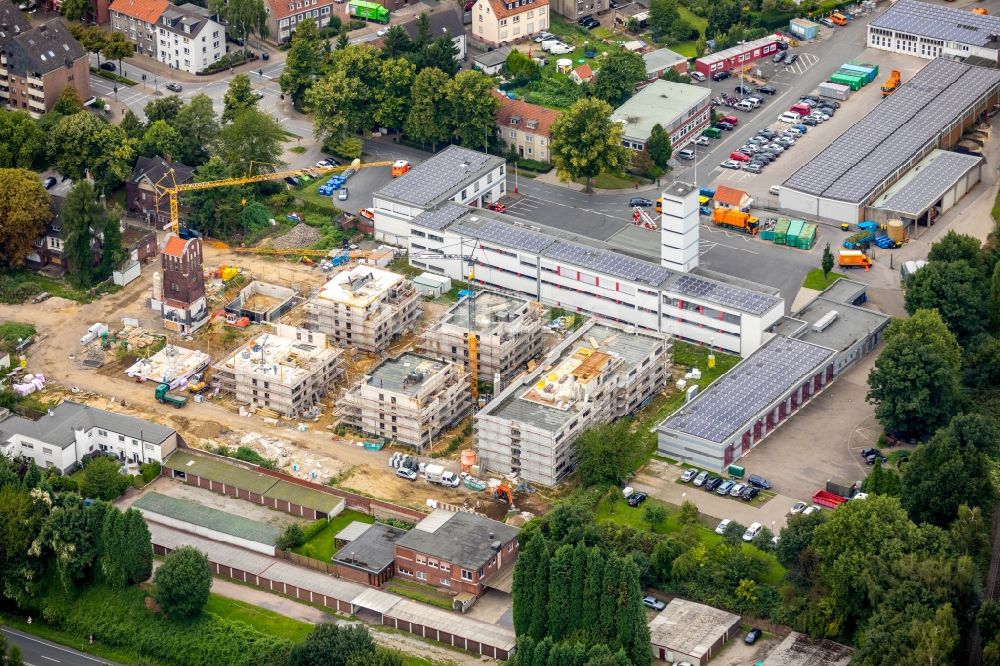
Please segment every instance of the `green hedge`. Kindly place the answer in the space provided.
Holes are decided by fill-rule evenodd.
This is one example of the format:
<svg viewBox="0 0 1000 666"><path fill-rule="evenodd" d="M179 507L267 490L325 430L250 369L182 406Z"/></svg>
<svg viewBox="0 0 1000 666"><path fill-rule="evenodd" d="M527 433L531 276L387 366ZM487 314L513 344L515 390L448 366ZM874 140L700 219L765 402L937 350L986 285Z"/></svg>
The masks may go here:
<svg viewBox="0 0 1000 666"><path fill-rule="evenodd" d="M548 173L554 168L552 164L529 159L517 159L517 168L539 173Z"/></svg>
<svg viewBox="0 0 1000 666"><path fill-rule="evenodd" d="M123 84L123 85L132 86L138 85L138 83L114 73L95 67L91 67L90 69L92 73L94 73L103 78Z"/></svg>
<svg viewBox="0 0 1000 666"><path fill-rule="evenodd" d="M258 57L253 51L249 59L245 58L245 51L241 50L222 56L219 60L197 73L199 75L207 75L216 73L248 62L257 61Z"/></svg>
<svg viewBox="0 0 1000 666"><path fill-rule="evenodd" d="M226 620L206 613L188 622L176 622L145 608L145 591L134 587L118 591L102 586L93 586L83 591L74 601L54 594L41 600L41 615L44 622L69 633L80 636L93 636L95 642L165 664L181 666L255 666L259 664L282 666L288 663L289 642L259 632L242 622Z"/></svg>

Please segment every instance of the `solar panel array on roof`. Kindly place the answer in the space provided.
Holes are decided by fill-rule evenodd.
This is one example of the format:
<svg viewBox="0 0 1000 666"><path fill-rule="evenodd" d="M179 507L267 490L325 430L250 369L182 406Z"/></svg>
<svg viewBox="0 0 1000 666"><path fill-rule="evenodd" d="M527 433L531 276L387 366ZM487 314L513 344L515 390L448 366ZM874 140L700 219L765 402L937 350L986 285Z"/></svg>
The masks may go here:
<svg viewBox="0 0 1000 666"><path fill-rule="evenodd" d="M430 210L422 213L412 220L415 225L434 230L442 230L450 224L458 219L470 210L467 206L455 204L449 204L439 208Z"/></svg>
<svg viewBox="0 0 1000 666"><path fill-rule="evenodd" d="M983 46L996 41L996 37L1000 32L1000 18L990 15L980 15L965 9L954 8L909 0L899 0L883 14L869 24L874 27L963 44Z"/></svg>
<svg viewBox="0 0 1000 666"><path fill-rule="evenodd" d="M451 146L411 169L404 175L395 179L375 193L375 197L382 196L395 199L419 206L429 205L443 198L449 198L464 186L469 184L470 178L502 165L504 160L498 157L456 146Z"/></svg>
<svg viewBox="0 0 1000 666"><path fill-rule="evenodd" d="M935 203L943 194L945 190L951 187L968 171L982 161L981 157L950 152L942 152L910 181L889 197L879 208L902 213L909 213L914 217L922 213Z"/></svg>
<svg viewBox="0 0 1000 666"><path fill-rule="evenodd" d="M783 394L817 371L835 352L829 349L794 339L778 336L768 342L694 400L657 426L660 431L675 431L720 444L742 429Z"/></svg>
<svg viewBox="0 0 1000 666"><path fill-rule="evenodd" d="M472 216L453 226L450 230L459 234L468 236L507 247L536 253L540 253L554 241L551 237L526 229L494 220Z"/></svg>
<svg viewBox="0 0 1000 666"><path fill-rule="evenodd" d="M677 277L670 286L675 291L681 294L731 307L747 313L758 315L764 313L780 301L777 298L756 292L702 279L693 275L685 274Z"/></svg>
<svg viewBox="0 0 1000 666"><path fill-rule="evenodd" d="M655 286L662 284L672 274L669 270L650 262L646 262L613 252L584 246L562 241L556 241L545 251L544 256L561 261L565 261L606 274Z"/></svg>
<svg viewBox="0 0 1000 666"><path fill-rule="evenodd" d="M978 98L1000 85L1000 72L937 58L932 61L892 95L884 99L875 108L785 181L783 187L822 197L860 203L895 171L920 153L933 147L943 129L963 115Z"/></svg>

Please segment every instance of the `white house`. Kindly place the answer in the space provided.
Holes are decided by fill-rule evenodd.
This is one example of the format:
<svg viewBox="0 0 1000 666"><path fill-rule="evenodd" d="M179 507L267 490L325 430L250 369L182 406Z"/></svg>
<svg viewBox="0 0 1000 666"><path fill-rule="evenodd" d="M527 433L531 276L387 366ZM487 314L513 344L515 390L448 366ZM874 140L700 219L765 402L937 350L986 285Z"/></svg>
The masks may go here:
<svg viewBox="0 0 1000 666"><path fill-rule="evenodd" d="M208 10L193 4L186 4L181 6L171 5L163 11L156 24L156 36L157 42L156 55L157 59L173 68L195 74L218 61L226 52L225 29Z"/></svg>
<svg viewBox="0 0 1000 666"><path fill-rule="evenodd" d="M39 467L53 467L65 472L79 465L84 455L100 452L113 454L123 461L135 463L160 462L178 447L179 435L171 428L138 418L106 411L71 401L64 401L36 421L7 413L0 415L0 453L11 457L22 456L33 459Z"/></svg>

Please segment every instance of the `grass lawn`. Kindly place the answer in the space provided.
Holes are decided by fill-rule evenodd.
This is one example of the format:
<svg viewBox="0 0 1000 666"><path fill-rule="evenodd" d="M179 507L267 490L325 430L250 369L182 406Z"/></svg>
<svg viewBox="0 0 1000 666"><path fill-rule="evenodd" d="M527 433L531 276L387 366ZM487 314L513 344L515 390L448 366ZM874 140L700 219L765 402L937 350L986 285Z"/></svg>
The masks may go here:
<svg viewBox="0 0 1000 666"><path fill-rule="evenodd" d="M697 15L688 8L679 4L678 9L679 18L694 26L701 34L703 37L708 25L708 19Z"/></svg>
<svg viewBox="0 0 1000 666"><path fill-rule="evenodd" d="M305 152L306 152L306 147L297 145L289 149L291 153L301 154Z"/></svg>
<svg viewBox="0 0 1000 666"><path fill-rule="evenodd" d="M399 258L394 260L389 264L388 269L394 272L399 273L408 277L416 277L423 273L423 270L409 264L406 258Z"/></svg>
<svg viewBox="0 0 1000 666"><path fill-rule="evenodd" d="M0 324L0 351L14 351L20 339L27 338L35 335L36 331L35 327L29 324L20 323L11 321Z"/></svg>
<svg viewBox="0 0 1000 666"><path fill-rule="evenodd" d="M429 585L396 577L384 584L385 591L409 598L416 601L448 610L452 609L452 596Z"/></svg>
<svg viewBox="0 0 1000 666"><path fill-rule="evenodd" d="M803 283L803 287L823 291L840 279L847 276L839 273L832 272L825 278L821 268L816 268L808 272Z"/></svg>
<svg viewBox="0 0 1000 666"><path fill-rule="evenodd" d="M322 208L335 218L342 211L333 203L335 199L330 196L323 196L318 193L318 189L329 179L321 177L316 179L304 186L292 191L293 196Z"/></svg>
<svg viewBox="0 0 1000 666"><path fill-rule="evenodd" d="M244 622L260 632L294 642L300 642L312 631L313 625L273 612L245 602L217 595L212 593L204 610L224 619Z"/></svg>
<svg viewBox="0 0 1000 666"><path fill-rule="evenodd" d="M645 185L646 181L641 178L627 174L602 173L593 179L593 187L600 189L625 189L633 187L637 184ZM584 185L587 182L585 178L573 179L578 184Z"/></svg>
<svg viewBox="0 0 1000 666"><path fill-rule="evenodd" d="M692 40L673 44L668 47L671 50L687 58L697 58L697 42Z"/></svg>
<svg viewBox="0 0 1000 666"><path fill-rule="evenodd" d="M77 289L64 280L57 280L41 274L20 269L0 273L0 302L19 304L44 291L48 292L52 295L87 304L93 300L90 295L88 290ZM99 289L99 293L114 291L121 288L109 283Z"/></svg>
<svg viewBox="0 0 1000 666"><path fill-rule="evenodd" d="M347 509L343 512L327 523L325 527L312 538L303 545L293 549L292 552L324 562L328 562L336 552L334 536L352 522L374 523L374 516Z"/></svg>

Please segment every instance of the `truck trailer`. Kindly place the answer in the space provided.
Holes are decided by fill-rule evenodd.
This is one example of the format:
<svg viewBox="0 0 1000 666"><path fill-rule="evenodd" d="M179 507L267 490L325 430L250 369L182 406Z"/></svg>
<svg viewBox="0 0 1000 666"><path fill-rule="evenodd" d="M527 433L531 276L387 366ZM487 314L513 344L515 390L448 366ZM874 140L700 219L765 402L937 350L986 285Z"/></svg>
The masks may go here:
<svg viewBox="0 0 1000 666"><path fill-rule="evenodd" d="M377 3L364 0L351 0L348 5L349 16L385 24L389 24L390 14L389 10Z"/></svg>
<svg viewBox="0 0 1000 666"><path fill-rule="evenodd" d="M169 384L161 383L155 388L154 397L161 403L171 405L176 408L180 408L186 405L188 398L181 396L174 396L169 394L170 387Z"/></svg>

